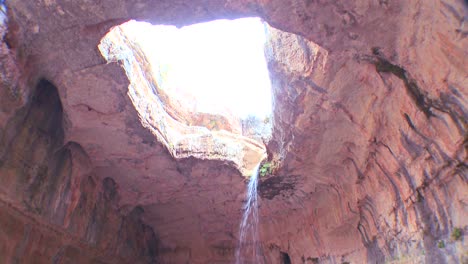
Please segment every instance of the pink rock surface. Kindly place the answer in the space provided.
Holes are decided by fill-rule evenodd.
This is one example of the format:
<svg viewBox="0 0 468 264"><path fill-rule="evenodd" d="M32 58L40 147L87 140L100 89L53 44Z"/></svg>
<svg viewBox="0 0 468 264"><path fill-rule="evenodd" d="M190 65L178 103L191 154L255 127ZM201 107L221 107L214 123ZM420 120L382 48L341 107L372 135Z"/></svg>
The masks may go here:
<svg viewBox="0 0 468 264"><path fill-rule="evenodd" d="M280 164L273 175L263 178L260 184L260 236L267 263L281 263L286 253L293 263L464 263L467 258L468 193L466 156L468 44L465 22L468 6L462 1L292 1L287 0L231 1L140 1L106 0L94 2L54 0L34 3L27 1L8 1L9 32L0 47L0 262L77 263L229 263L233 261L246 182L234 162L187 157L176 159L145 122L144 111L135 106L122 60L107 63L98 50L99 42L111 28L133 18L159 24L185 25L220 18L261 16L270 26L267 54L275 99L273 136L267 147L268 156ZM461 241L450 237L455 227L463 229ZM440 240L446 241L444 249L437 246Z"/></svg>

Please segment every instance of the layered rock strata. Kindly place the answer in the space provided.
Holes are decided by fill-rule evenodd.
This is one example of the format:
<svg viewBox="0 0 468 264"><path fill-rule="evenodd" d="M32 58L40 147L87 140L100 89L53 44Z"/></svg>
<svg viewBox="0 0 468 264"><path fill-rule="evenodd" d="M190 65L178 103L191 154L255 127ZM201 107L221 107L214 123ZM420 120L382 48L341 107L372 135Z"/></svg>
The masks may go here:
<svg viewBox="0 0 468 264"><path fill-rule="evenodd" d="M277 164L274 173L260 182L260 234L266 263L402 263L464 263L467 258L468 195L466 154L468 45L466 24L467 6L462 0L440 1L316 1L262 0L138 1L106 0L94 2L57 0L36 2L7 0L9 28L0 48L0 198L0 262L77 263L232 263L245 188L244 179L234 163L190 157L176 159L146 126L128 95L130 82L120 61L107 63L98 49L99 42L112 27L133 19L180 26L214 19L260 16L271 26L267 51L275 101L272 140L266 145L269 158ZM452 236L455 230L460 230L460 236Z"/></svg>

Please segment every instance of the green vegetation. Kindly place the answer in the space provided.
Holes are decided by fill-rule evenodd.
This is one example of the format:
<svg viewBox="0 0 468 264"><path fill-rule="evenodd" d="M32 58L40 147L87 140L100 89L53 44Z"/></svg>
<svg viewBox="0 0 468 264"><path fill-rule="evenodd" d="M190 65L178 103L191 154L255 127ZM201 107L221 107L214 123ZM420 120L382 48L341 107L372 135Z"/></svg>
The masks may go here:
<svg viewBox="0 0 468 264"><path fill-rule="evenodd" d="M280 162L277 160L273 159L271 160L264 160L261 164L259 168L259 176L262 177L274 175L277 173L280 167Z"/></svg>
<svg viewBox="0 0 468 264"><path fill-rule="evenodd" d="M442 248L440 249L445 248L445 242L442 240L440 240L437 245L439 249L440 248Z"/></svg>
<svg viewBox="0 0 468 264"><path fill-rule="evenodd" d="M456 241L461 239L462 233L462 229L460 228L456 228L458 227L454 228L451 235L452 239Z"/></svg>
<svg viewBox="0 0 468 264"><path fill-rule="evenodd" d="M262 164L259 170L260 176L263 177L267 175L272 173L272 163L270 162L266 162Z"/></svg>

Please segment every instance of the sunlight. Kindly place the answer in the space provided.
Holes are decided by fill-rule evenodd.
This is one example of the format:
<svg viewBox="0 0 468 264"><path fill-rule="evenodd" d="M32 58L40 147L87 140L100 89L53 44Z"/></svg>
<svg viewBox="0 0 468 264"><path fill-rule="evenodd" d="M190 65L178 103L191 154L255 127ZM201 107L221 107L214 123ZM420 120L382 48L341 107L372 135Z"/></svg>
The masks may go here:
<svg viewBox="0 0 468 264"><path fill-rule="evenodd" d="M126 34L140 45L148 57L159 85L167 93L181 102L189 109L193 111L216 114L230 114L243 118L254 115L258 118L264 118L270 116L272 111L271 92L271 85L263 50L266 39L264 23L258 18L244 18L235 20L220 20L183 27L179 29L174 26L154 26L148 23L132 21L123 25Z"/></svg>

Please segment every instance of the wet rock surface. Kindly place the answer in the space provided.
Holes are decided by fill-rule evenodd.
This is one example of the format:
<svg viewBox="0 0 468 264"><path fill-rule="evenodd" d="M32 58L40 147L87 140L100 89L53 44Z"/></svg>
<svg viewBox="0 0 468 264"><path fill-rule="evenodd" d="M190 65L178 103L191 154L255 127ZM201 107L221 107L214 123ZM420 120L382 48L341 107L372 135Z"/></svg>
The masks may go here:
<svg viewBox="0 0 468 264"><path fill-rule="evenodd" d="M7 1L9 22L7 35L3 38L0 50L0 263L231 263L234 255L246 181L232 163L191 157L176 159L145 125L128 94L130 82L120 62L106 62L97 48L102 37L114 26L133 19L178 26L221 18L260 16L270 25L267 52L275 102L272 140L266 145L270 158L280 162L275 174L262 178L259 187L260 235L267 263L375 263L408 261L412 263L464 263L467 259L468 186L466 152L468 45L466 24L467 8L465 1L279 1L118 1ZM456 240L451 233L459 227L462 235Z"/></svg>

